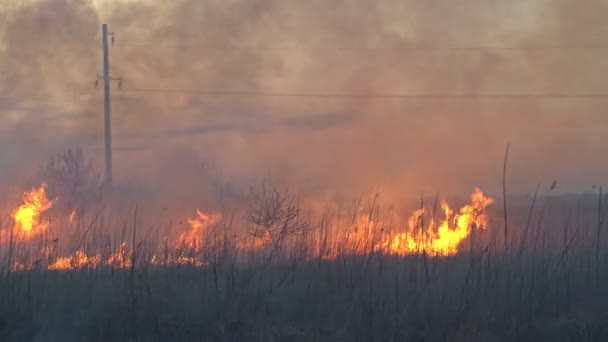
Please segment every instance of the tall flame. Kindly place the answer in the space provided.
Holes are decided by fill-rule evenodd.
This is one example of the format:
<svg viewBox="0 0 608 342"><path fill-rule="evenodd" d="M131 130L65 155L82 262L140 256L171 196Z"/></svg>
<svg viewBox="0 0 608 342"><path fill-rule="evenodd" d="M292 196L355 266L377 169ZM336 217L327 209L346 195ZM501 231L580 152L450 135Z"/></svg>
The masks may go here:
<svg viewBox="0 0 608 342"><path fill-rule="evenodd" d="M38 188L35 188L24 194L23 203L13 213L13 219L14 219L19 232L23 234L26 238L30 238L43 232L48 228L48 222L42 222L40 218L42 214L53 206L54 202L47 198L46 187L43 185Z"/></svg>
<svg viewBox="0 0 608 342"><path fill-rule="evenodd" d="M420 225L420 221L425 212L424 208L418 210L409 218L409 231L385 239L381 246L381 250L390 254L405 255L426 253L431 255L448 256L457 254L461 243L468 237L473 229L486 229L487 221L486 208L494 202L492 198L487 197L478 187L471 197L471 203L461 208L455 216L453 211L444 200L441 205L445 218L437 225L432 218L425 229L417 229Z"/></svg>

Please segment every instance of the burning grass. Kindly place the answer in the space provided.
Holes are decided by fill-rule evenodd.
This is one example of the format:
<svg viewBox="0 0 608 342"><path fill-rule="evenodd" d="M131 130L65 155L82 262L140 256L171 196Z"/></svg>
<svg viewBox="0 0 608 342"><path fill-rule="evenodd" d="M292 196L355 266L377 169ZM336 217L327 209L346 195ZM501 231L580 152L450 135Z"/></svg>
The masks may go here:
<svg viewBox="0 0 608 342"><path fill-rule="evenodd" d="M397 234L384 240L380 247L383 252L404 256L414 254L424 254L445 256L456 255L463 241L469 237L473 229L487 229L488 221L486 210L495 200L486 196L478 187L471 197L471 204L463 206L456 215L445 200L440 203L445 216L438 224L433 217L427 220L428 226L424 227L423 219L426 211L424 208L416 210L409 220L408 232Z"/></svg>
<svg viewBox="0 0 608 342"><path fill-rule="evenodd" d="M357 215L351 224L333 238L333 248L320 250L321 241L307 241L310 245L306 249L317 250L318 255L308 255L309 258L335 259L342 255L366 255L372 253L403 256L422 254L432 256L450 256L458 254L462 244L470 235L473 230L487 228L488 222L486 210L494 202L478 188L471 196L471 203L462 207L455 214L446 201L440 203L445 217L438 220L423 208L415 210L407 221L408 225L403 229L398 226L394 227L368 215ZM224 248L230 247L245 253L259 252L278 247L280 244L294 242L287 229L298 219L294 216L281 223L281 218L265 217L263 223L257 220L251 237L236 241L236 234L231 241L227 236L218 237L214 227L223 220L219 213L205 213L197 208L196 217L188 219L188 227L179 233L172 243L160 247L165 250L162 256L153 253L146 259L138 262L153 265L187 264L201 267L207 264L204 254L204 249L209 246ZM35 267L45 267L49 270L66 270L109 266L113 268L130 268L133 264L138 247L129 248L128 241L121 241L113 252L99 247L89 255L81 248L76 249L72 255L53 256L44 260L33 260L16 263L13 270L29 270ZM53 207L53 201L47 200L45 187L41 186L25 194L23 203L14 211L15 224L26 241L48 230L48 223L41 220L41 215ZM71 210L64 221L73 226L75 220L76 210ZM49 245L45 243L44 248L48 249ZM278 229L274 227L279 222Z"/></svg>
<svg viewBox="0 0 608 342"><path fill-rule="evenodd" d="M252 216L200 209L184 219L185 225L150 222L138 210L131 210L127 217L114 221L97 213L78 214L76 220L70 219L71 211L62 213L50 207L40 215L33 225L47 215L55 220L42 233L23 240L6 240L0 248L4 275L0 281L0 323L0 338L17 341L56 338L63 341L76 340L147 340L291 341L349 341L544 340L604 340L608 336L604 310L608 279L606 243L596 243L597 232L602 228L606 202L589 197L563 203L549 198L510 204L511 235L508 244L501 242L502 225L492 207L494 200L476 188L467 203L458 206L437 200L437 209L421 206L399 220L376 204L366 211L317 215L308 214L304 220L289 200L278 201L286 205L252 220L235 221L227 218ZM307 229L290 229L284 225L294 223ZM11 229L5 224L3 236Z"/></svg>

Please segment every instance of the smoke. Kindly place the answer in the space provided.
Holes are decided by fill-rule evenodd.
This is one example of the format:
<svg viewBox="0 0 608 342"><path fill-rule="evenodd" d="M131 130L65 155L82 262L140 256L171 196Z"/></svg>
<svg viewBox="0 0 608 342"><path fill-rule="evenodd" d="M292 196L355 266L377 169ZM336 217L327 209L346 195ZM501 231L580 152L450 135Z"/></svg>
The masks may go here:
<svg viewBox="0 0 608 342"><path fill-rule="evenodd" d="M102 89L93 85L101 70L101 23L108 23L117 40L111 48L112 77L123 77L123 89L112 88L115 178L123 184L136 184L176 196L195 197L202 193L224 191L239 193L264 177L271 176L307 195L352 195L375 190L390 196L416 196L419 192L461 194L479 185L492 192L499 189L505 146L510 142L509 191L530 192L538 182L548 185L557 178L560 191L582 191L604 182L608 164L601 156L605 145L603 135L608 120L605 98L526 98L519 95L608 94L607 47L600 48L608 32L608 5L601 1L540 0L521 2L476 0L454 1L272 1L217 0L147 1L38 0L0 6L0 132L0 182L5 186L13 185L51 155L79 143L102 166ZM432 97L384 98L375 95L428 95ZM277 96L282 95L344 94L353 96ZM475 99L473 95L509 95L505 97Z"/></svg>

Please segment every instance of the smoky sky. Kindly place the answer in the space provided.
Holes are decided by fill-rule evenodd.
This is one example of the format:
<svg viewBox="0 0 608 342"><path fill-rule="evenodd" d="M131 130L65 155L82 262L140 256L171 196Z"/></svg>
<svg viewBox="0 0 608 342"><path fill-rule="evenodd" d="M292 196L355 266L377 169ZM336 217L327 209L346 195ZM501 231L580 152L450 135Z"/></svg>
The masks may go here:
<svg viewBox="0 0 608 342"><path fill-rule="evenodd" d="M3 3L0 7L0 181L5 187L17 185L51 155L80 144L102 170L103 89L93 85L101 70L101 24L107 22L116 39L110 50L111 76L123 78L122 90L112 85L115 180L120 183L141 185L188 197L197 187L208 191L210 182L224 183L239 189L270 175L305 194L350 194L380 190L391 195L426 192L463 193L478 185L492 191L499 191L505 147L510 142L509 187L512 192L532 192L537 183L549 185L557 179L560 191L584 191L607 180L608 161L605 157L608 95L608 46L604 40L608 33L608 4L603 1L536 0L530 1L466 0L462 1L355 1L235 0L129 1L41 0Z"/></svg>

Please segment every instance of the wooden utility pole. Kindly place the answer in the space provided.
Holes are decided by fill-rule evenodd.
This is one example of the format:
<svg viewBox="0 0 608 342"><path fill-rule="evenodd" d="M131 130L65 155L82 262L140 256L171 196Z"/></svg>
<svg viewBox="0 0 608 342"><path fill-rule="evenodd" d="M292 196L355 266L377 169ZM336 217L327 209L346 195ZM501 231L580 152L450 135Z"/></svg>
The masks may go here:
<svg viewBox="0 0 608 342"><path fill-rule="evenodd" d="M105 165L104 180L106 184L111 184L112 180L112 145L111 122L111 106L110 81L114 80L118 81L118 88L121 88L122 84L122 78L116 78L110 77L109 47L108 38L109 36L113 45L114 39L114 32L108 32L108 28L107 24L102 24L103 65L103 75L98 77L95 83L96 88L100 78L103 80L104 92L104 136L105 158Z"/></svg>
<svg viewBox="0 0 608 342"><path fill-rule="evenodd" d="M109 36L107 24L102 24L103 57L103 66L104 100L104 135L105 157L105 172L104 177L107 184L112 183L112 163L111 118L111 99L110 92L109 59L109 55L108 36Z"/></svg>

